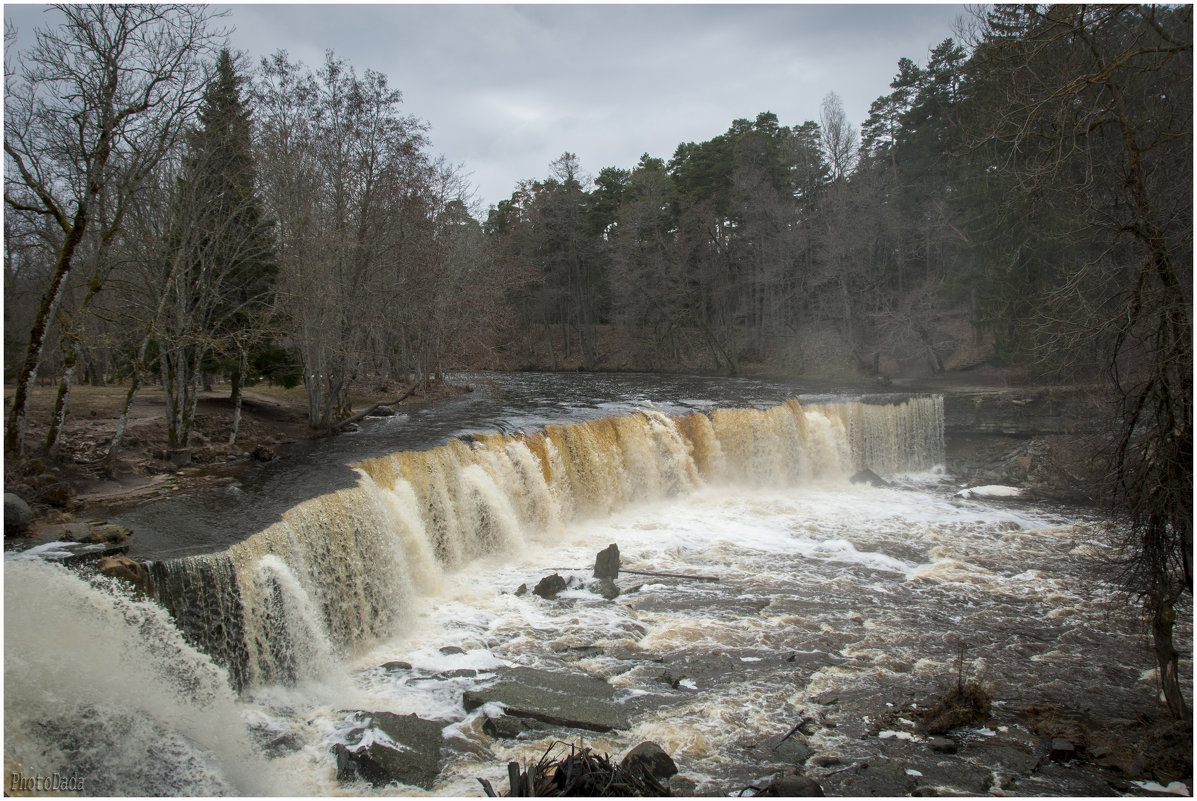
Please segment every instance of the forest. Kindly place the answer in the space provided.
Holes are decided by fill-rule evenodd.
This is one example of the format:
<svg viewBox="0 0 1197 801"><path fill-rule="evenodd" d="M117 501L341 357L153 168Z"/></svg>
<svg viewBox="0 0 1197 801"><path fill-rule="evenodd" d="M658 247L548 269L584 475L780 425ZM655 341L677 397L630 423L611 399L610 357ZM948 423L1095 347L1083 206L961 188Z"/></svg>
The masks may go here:
<svg viewBox="0 0 1197 801"><path fill-rule="evenodd" d="M1192 6L990 6L919 60L905 59L859 129L831 93L816 120L783 121L770 111L731 121L724 133L588 176L568 151L484 213L474 206L464 168L434 156L426 122L408 111L387 77L329 52L322 64L305 65L288 54L230 54L218 14L196 5L68 6L16 56L16 31L6 28L4 277L5 381L14 390L6 421L5 454L56 453L73 386L116 383L127 388L128 406L141 391L163 393L171 445L188 445L200 388L225 380L233 398L257 382L305 387L309 426L324 430L351 415L348 393L354 385L405 386L457 369L631 370L889 379L997 365L1043 381L1084 380L1104 388L1112 403L1110 496L1130 515L1153 610L1164 616L1191 582L1192 414ZM37 382L58 386L54 417L44 441L27 441L29 398ZM119 453L123 424L107 451Z"/></svg>

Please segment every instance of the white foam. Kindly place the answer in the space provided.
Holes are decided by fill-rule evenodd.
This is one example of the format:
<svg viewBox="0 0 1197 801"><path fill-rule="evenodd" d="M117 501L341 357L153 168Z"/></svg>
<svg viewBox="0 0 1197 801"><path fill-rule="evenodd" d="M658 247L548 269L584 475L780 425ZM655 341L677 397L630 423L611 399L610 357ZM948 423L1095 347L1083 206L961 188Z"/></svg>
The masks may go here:
<svg viewBox="0 0 1197 801"><path fill-rule="evenodd" d="M916 742L921 742L921 738L909 732L892 730L883 730L878 733L879 739L895 739Z"/></svg>
<svg viewBox="0 0 1197 801"><path fill-rule="evenodd" d="M1153 781L1132 781L1131 783L1149 792L1164 793L1186 796L1190 795L1189 789L1183 782L1175 781L1166 786L1161 785Z"/></svg>
<svg viewBox="0 0 1197 801"><path fill-rule="evenodd" d="M956 496L968 499L975 498L1012 498L1021 497L1026 491L1016 487L1000 485L982 485L984 486L967 487L957 492Z"/></svg>

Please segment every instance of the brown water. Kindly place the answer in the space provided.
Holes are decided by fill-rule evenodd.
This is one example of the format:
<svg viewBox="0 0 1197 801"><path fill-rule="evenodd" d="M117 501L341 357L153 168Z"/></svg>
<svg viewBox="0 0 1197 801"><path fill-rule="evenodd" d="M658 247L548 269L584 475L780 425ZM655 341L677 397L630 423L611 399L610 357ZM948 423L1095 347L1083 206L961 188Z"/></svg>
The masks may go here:
<svg viewBox="0 0 1197 801"><path fill-rule="evenodd" d="M346 709L415 713L445 723L446 756L434 795L479 795L478 776L503 786L508 759L535 760L553 738L564 737L616 754L648 738L672 753L693 792L727 794L794 762L772 746L803 717L812 718L800 735L812 752L805 768L832 793L902 793L926 786L954 794L1007 791L1014 776L1023 794L1090 794L1105 786L1087 774L1041 768L1037 742L1012 712L1026 703L1084 705L1104 714L1137 707L1155 692L1147 648L1093 568L1105 549L1094 524L1067 510L960 499L942 468L942 402L937 398L769 402L770 386L749 398L762 409L728 408L673 387L685 400L665 403L649 396L568 398L558 419L544 398L531 416L511 414L468 441L437 432L429 449L377 453L333 470L354 476L265 517L267 524L224 550L157 565L161 594L178 616L33 560L6 561L5 754L28 772L84 771L92 794L376 794L368 785L339 786L329 746L346 736ZM629 730L603 735L558 730L533 741L494 740L481 732L484 710L466 714L461 696L505 665L580 671L608 681L621 697L664 695L669 703L634 716ZM965 748L949 761L927 748L900 707L942 692L962 670L984 683L996 700L992 722L958 734ZM597 549L617 542L625 567L719 576L718 583L621 576L624 594L609 602L584 586ZM581 579L555 602L513 592L555 570ZM888 489L849 484L846 477L865 465L896 481ZM294 749L267 759L251 732L286 735ZM381 670L392 659L409 662L411 671ZM524 386L531 396L546 388L539 378ZM402 785L381 793L423 794ZM475 676L442 677L468 667Z"/></svg>

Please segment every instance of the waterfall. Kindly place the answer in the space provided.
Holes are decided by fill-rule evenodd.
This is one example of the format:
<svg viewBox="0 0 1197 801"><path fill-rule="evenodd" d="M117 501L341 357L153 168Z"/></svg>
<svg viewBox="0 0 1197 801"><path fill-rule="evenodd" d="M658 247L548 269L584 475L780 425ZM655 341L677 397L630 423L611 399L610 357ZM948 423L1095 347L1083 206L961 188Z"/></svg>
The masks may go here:
<svg viewBox="0 0 1197 801"><path fill-rule="evenodd" d="M813 481L842 481L865 466L883 475L926 470L943 460L943 408L941 396L844 401L805 406L794 399L769 409L721 409L673 417L653 411L547 427L542 431L512 434L486 433L424 451L405 451L357 463L358 485L300 503L268 528L220 553L158 563L151 567L156 598L173 613L190 640L225 667L236 687L313 679L335 661L400 632L418 597L435 590L443 572L488 554L512 551L538 541L553 541L570 521L609 514L630 505L681 496L709 485L784 486Z"/></svg>
<svg viewBox="0 0 1197 801"><path fill-rule="evenodd" d="M7 559L4 578L5 670L5 790L16 774L61 783L53 794L111 795L169 795L286 794L290 783L260 758L243 724L226 672L209 657L186 642L162 606L136 597L119 582L96 577L92 583L64 567L34 559Z"/></svg>

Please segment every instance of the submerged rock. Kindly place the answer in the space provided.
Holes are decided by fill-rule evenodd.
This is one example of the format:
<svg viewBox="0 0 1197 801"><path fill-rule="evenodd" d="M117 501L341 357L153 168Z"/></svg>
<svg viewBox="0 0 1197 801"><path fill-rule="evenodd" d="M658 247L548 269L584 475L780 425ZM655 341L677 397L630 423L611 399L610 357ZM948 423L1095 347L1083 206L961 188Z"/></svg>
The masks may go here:
<svg viewBox="0 0 1197 801"><path fill-rule="evenodd" d="M591 589L607 600L612 600L620 595L620 589L611 578L603 578L594 582Z"/></svg>
<svg viewBox="0 0 1197 801"><path fill-rule="evenodd" d="M462 702L467 712L489 703L501 703L508 715L537 720L548 724L601 732L627 728L629 719L629 706L618 701L614 688L605 682L583 673L552 672L520 667L498 669L498 680L489 686L465 691Z"/></svg>
<svg viewBox="0 0 1197 801"><path fill-rule="evenodd" d="M820 784L812 778L799 774L786 773L775 775L768 785L755 794L759 796L790 797L821 797L825 795Z"/></svg>
<svg viewBox="0 0 1197 801"><path fill-rule="evenodd" d="M388 712L358 712L354 713L353 722L361 724L350 731L344 743L336 743L331 749L336 759L338 781L346 784L363 779L376 788L395 783L432 789L440 767L440 753L443 740L441 724L412 715L403 716Z"/></svg>
<svg viewBox="0 0 1197 801"><path fill-rule="evenodd" d="M849 478L852 484L868 484L872 486L882 488L891 486L888 482L866 467Z"/></svg>
<svg viewBox="0 0 1197 801"><path fill-rule="evenodd" d="M491 737L506 739L523 739L525 734L543 731L543 728L527 719L506 715L488 718L482 724L482 731Z"/></svg>
<svg viewBox="0 0 1197 801"><path fill-rule="evenodd" d="M958 744L953 740L946 737L936 736L928 739L927 743L935 753L954 754L958 752Z"/></svg>

